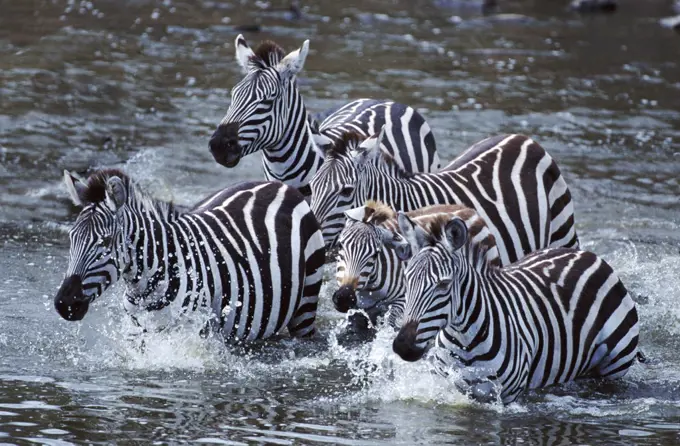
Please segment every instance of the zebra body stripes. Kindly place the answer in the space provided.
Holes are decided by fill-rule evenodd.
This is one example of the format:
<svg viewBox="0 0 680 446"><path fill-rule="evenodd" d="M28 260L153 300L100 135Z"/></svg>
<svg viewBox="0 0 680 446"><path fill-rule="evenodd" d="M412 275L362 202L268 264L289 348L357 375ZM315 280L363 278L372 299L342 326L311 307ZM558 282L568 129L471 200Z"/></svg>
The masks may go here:
<svg viewBox="0 0 680 446"><path fill-rule="evenodd" d="M462 380L457 383L476 398L490 398L498 388L503 403L513 402L523 391L587 377L619 378L625 374L636 357L639 331L636 308L626 289L608 264L592 253L566 248L542 249L506 267L490 265L484 261L485 246L468 237L471 230L461 219L445 217L431 221L424 230L402 213L398 218L404 244L410 245L413 255L405 269L406 299L403 324L393 344L394 351L407 361L415 361L423 356L430 341L436 338L435 362L441 372L453 367L462 371Z"/></svg>
<svg viewBox="0 0 680 446"><path fill-rule="evenodd" d="M310 118L296 83L296 76L302 70L308 51L308 40L299 49L286 55L281 47L272 42L264 42L253 52L240 34L235 42L237 60L246 76L231 90L232 101L226 114L212 136L209 145L211 153L217 162L227 167L235 167L242 157L262 150L265 177L270 180L278 180L300 189L305 195L309 195L309 182L323 162L323 154L318 144L325 145L335 141L348 131L357 132L365 137L376 132L384 125L388 128L384 146L408 172L428 172L440 168L434 139L429 126L421 115L410 107L389 101L359 99L340 108L328 116L316 127L316 122Z"/></svg>
<svg viewBox="0 0 680 446"><path fill-rule="evenodd" d="M339 237L339 250L336 268L336 277L339 287L333 295L333 301L337 310L343 312L356 307L365 311L375 326L378 317L383 315L389 309L388 323L392 326L398 328L403 308L405 289L404 275L405 261L410 255L410 248L397 243L399 231L396 214L390 207L378 202L369 201L363 206L346 212L347 222ZM471 209L457 205L435 205L406 213L418 225L423 226L433 219L439 218L443 215L451 218L456 216L472 224L474 220L479 219L479 215ZM486 263L500 265L497 247L493 244L486 252ZM486 225L473 225L472 228L478 228L481 232L471 232L471 237L476 240L491 237Z"/></svg>
<svg viewBox="0 0 680 446"><path fill-rule="evenodd" d="M400 168L379 146L384 134L361 141L357 138L347 138L327 151L327 160L311 182L312 194L311 207L322 228L327 247L334 244L345 222L344 211L360 206L368 200L378 200L397 210L408 211L436 204L458 204L474 208L487 223L491 232L496 238L502 263L506 264L519 259L530 252L546 247L578 247L578 240L574 226L574 214L570 191L556 163L540 145L524 135L503 135L486 139L475 144L440 171L435 173L409 173Z"/></svg>
<svg viewBox="0 0 680 446"><path fill-rule="evenodd" d="M115 170L103 170L95 173L85 182L65 171L65 182L74 203L84 207L70 232L71 246L66 277L55 299L55 308L67 320L81 320L92 302L122 276L126 284L126 309L158 310L178 308L182 311L207 309L228 339L245 341L270 337L286 327L292 336L306 336L314 334L318 291L321 285L325 251L319 227L305 199L296 189L277 182L259 182L243 183L216 193L189 210L180 209L172 204L153 199L140 190L125 173Z"/></svg>

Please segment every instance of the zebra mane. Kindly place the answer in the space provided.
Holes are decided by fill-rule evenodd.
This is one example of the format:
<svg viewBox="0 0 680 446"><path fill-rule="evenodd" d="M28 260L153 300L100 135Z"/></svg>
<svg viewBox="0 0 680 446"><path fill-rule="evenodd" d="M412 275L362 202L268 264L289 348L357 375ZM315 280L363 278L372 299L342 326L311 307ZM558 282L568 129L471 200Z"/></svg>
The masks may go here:
<svg viewBox="0 0 680 446"><path fill-rule="evenodd" d="M369 222L375 225L379 225L383 223L388 220L394 219L396 218L396 214L392 208L388 205L384 203L379 201L370 200L365 203L365 215L363 221L365 222Z"/></svg>
<svg viewBox="0 0 680 446"><path fill-rule="evenodd" d="M339 158L343 158L350 155L350 151L358 147L365 138L365 136L356 131L349 131L342 134L339 140L324 149L324 154L326 157Z"/></svg>
<svg viewBox="0 0 680 446"><path fill-rule="evenodd" d="M500 267L501 265L495 238L488 228L482 217L473 209L458 205L458 209L454 211L454 215L464 221L468 229L468 238L466 244L469 259L473 264L483 268L488 265ZM446 237L445 230L446 225L451 219L451 215L440 213L432 216L432 218L425 221L419 221L427 235L427 242L431 247Z"/></svg>
<svg viewBox="0 0 680 446"><path fill-rule="evenodd" d="M267 40L259 44L257 48L253 51L254 55L249 58L249 62L259 69L270 67L275 67L285 56L285 50L275 42Z"/></svg>
<svg viewBox="0 0 680 446"><path fill-rule="evenodd" d="M133 201L167 219L171 219L183 210L172 203L153 198L137 187L134 181L124 172L118 169L111 169L104 169L94 172L88 177L86 189L83 192L83 200L88 203L98 203L102 202L106 199L107 181L112 177L117 177L121 179L129 194L128 199L128 203Z"/></svg>
<svg viewBox="0 0 680 446"><path fill-rule="evenodd" d="M105 201L106 195L107 183L108 179L115 176L121 179L126 187L130 185L130 178L123 171L116 169L102 169L91 174L88 178L85 188L82 193L82 198L84 202L91 203L99 203Z"/></svg>

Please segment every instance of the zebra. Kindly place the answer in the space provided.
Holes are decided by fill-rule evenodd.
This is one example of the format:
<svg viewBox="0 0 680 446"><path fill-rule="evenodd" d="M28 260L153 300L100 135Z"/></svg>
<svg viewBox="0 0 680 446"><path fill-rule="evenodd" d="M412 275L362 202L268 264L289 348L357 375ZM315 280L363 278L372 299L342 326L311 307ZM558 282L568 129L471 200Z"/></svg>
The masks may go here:
<svg viewBox="0 0 680 446"><path fill-rule="evenodd" d="M388 128L385 147L407 172L429 172L440 168L434 137L425 119L412 107L386 100L359 99L345 105L329 115L319 124L309 116L296 82L296 76L302 70L309 48L309 40L305 41L301 48L286 55L283 49L274 42L265 41L253 51L240 34L235 40L236 58L245 76L231 91L232 100L228 110L209 141L209 149L217 163L229 168L235 167L243 156L262 150L265 179L280 181L297 188L306 196L310 195L309 182L323 161L323 152L320 148L337 140L346 132L353 131L366 137L384 126Z"/></svg>
<svg viewBox="0 0 680 446"><path fill-rule="evenodd" d="M334 247L345 222L344 211L360 206L368 200L379 200L397 210L408 211L435 204L458 204L474 208L487 223L498 244L502 264L508 264L535 250L550 246L578 247L578 239L574 226L574 211L570 191L555 161L540 145L527 136L514 134L491 137L476 143L437 173L411 173L404 170L380 146L386 132L382 130L379 134L363 140L360 135L346 135L342 140L326 149L326 160L310 183L312 191L311 208L321 226L327 248Z"/></svg>
<svg viewBox="0 0 680 446"><path fill-rule="evenodd" d="M609 265L593 253L569 248L548 248L537 251L510 265L501 267L487 263L485 252L493 241L491 237L477 241L469 235L475 230L458 217L443 216L430 220L423 229L401 211L397 220L402 236L398 243L410 247L412 256L405 269L406 294L403 323L393 343L393 351L406 361L416 361L422 358L430 341L436 338L435 368L445 374L452 366L463 372L456 384L475 398L484 399L499 397L505 403L510 403L525 391L583 378L619 378L627 372L636 357L639 333L638 318L634 302L623 284ZM480 218L472 225L484 225Z"/></svg>
<svg viewBox="0 0 680 446"><path fill-rule="evenodd" d="M410 256L410 249L398 243L399 228L394 210L382 203L369 200L365 205L345 212L347 222L339 237L339 249L336 267L336 279L339 287L333 295L332 299L336 309L343 313L355 307L364 310L375 327L378 322L378 317L384 315L389 308L388 324L397 329L403 309L405 286L403 278L405 260ZM435 205L406 213L412 220L422 226L432 219L444 215L452 217L457 216L467 222L480 218L478 214L471 209L458 205ZM498 249L495 245L486 251L486 262L500 266ZM473 239L492 237L485 225L472 226L483 230L478 233L470 233Z"/></svg>
<svg viewBox="0 0 680 446"><path fill-rule="evenodd" d="M212 313L208 327L216 327L229 341L248 341L271 337L286 327L292 337L314 336L317 304L325 258L325 250L319 226L303 196L296 189L278 182L246 182L221 190L188 209L152 198L121 170L105 169L94 172L86 181L68 171L64 171L64 180L72 202L83 208L69 233L70 243L69 265L63 282L54 300L56 310L67 321L83 320L91 303L122 276L126 285L124 307L133 316L137 311L178 310L182 312L203 309Z"/></svg>

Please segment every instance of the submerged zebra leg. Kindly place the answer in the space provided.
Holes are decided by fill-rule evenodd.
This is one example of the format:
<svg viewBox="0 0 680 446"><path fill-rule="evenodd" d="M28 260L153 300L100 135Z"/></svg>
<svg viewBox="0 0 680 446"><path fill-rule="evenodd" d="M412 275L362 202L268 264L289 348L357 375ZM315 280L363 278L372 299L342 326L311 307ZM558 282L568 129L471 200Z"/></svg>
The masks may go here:
<svg viewBox="0 0 680 446"><path fill-rule="evenodd" d="M318 241L312 247L317 249L308 256L305 265L306 277L302 295L299 305L287 327L292 337L312 337L316 332L315 322L318 303L318 297L321 288L323 276L323 270L325 259L325 252L322 238L319 231Z"/></svg>

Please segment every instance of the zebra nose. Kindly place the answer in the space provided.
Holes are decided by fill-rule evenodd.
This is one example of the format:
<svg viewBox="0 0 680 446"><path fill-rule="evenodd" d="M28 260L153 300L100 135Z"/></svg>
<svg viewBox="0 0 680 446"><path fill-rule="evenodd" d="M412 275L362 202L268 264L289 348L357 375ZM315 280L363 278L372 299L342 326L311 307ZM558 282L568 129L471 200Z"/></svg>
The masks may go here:
<svg viewBox="0 0 680 446"><path fill-rule="evenodd" d="M423 357L425 350L416 346L417 322L412 321L403 325L393 343L393 351L400 356L403 360L411 362L417 361Z"/></svg>
<svg viewBox="0 0 680 446"><path fill-rule="evenodd" d="M238 141L238 137L239 123L227 123L229 124L219 125L209 141L209 149L216 162L226 167L235 167L241 159L241 148Z"/></svg>
<svg viewBox="0 0 680 446"><path fill-rule="evenodd" d="M336 310L340 312L345 313L351 309L356 308L357 302L355 292L353 287L349 285L344 285L339 288L333 295L332 299Z"/></svg>
<svg viewBox="0 0 680 446"><path fill-rule="evenodd" d="M73 275L64 280L54 300L55 308L61 317L67 320L72 321L82 320L87 312L89 307L89 301L83 295L83 289L81 276Z"/></svg>

